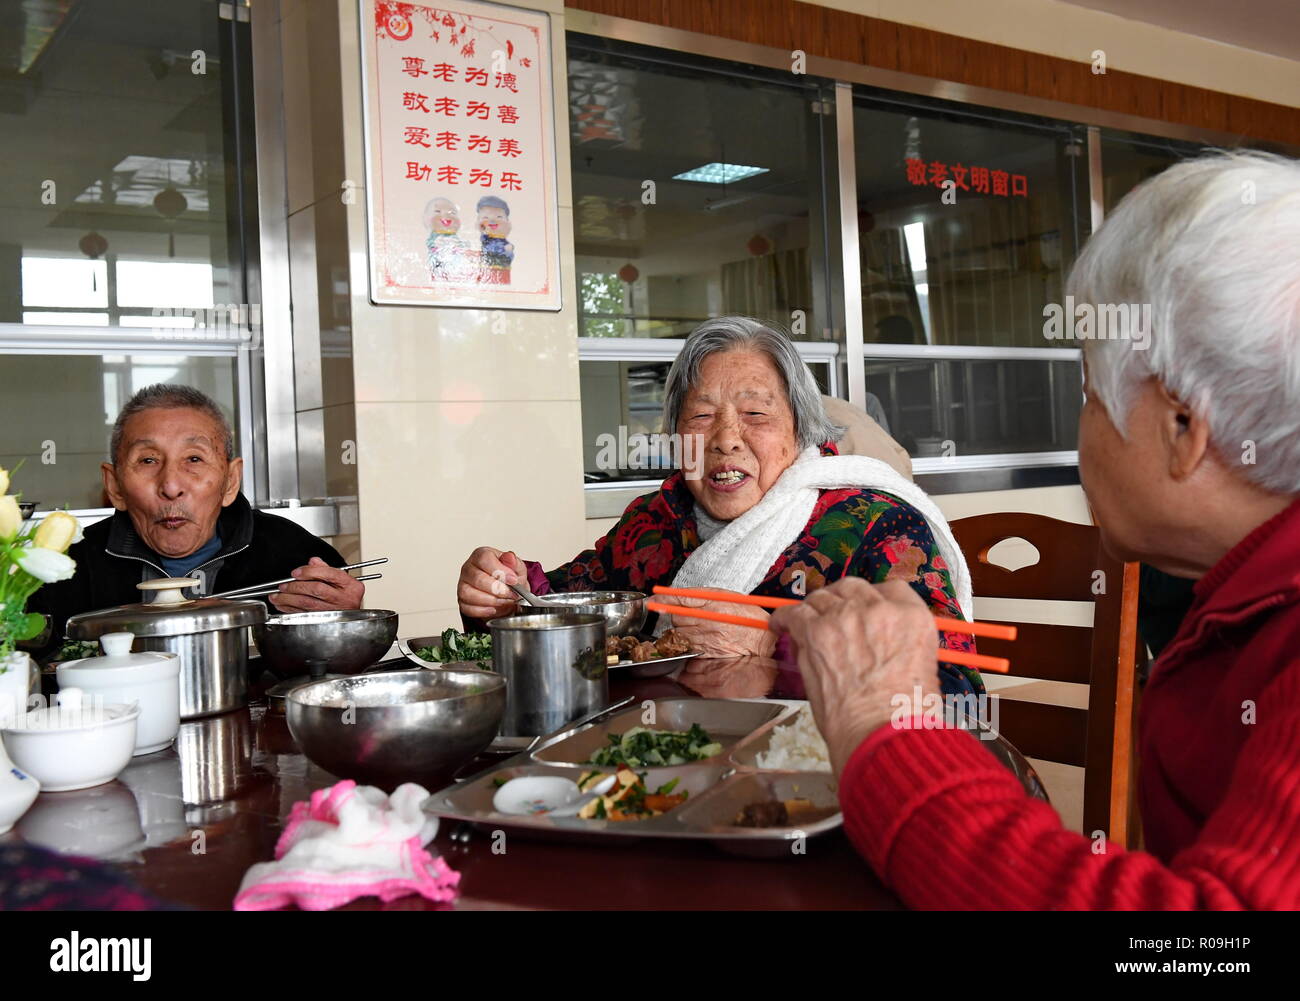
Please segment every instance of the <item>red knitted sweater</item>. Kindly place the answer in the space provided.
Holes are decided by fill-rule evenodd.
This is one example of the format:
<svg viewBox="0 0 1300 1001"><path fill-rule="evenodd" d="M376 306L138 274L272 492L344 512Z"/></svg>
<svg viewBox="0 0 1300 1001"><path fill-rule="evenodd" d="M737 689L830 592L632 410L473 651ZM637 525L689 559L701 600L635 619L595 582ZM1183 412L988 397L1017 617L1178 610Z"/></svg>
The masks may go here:
<svg viewBox="0 0 1300 1001"><path fill-rule="evenodd" d="M1148 852L1127 852L1113 846L1098 855L1091 839L1064 829L1051 806L1025 797L1017 780L967 733L949 730L877 730L855 751L840 781L840 796L847 832L863 856L908 905L916 908L1143 909L1300 909L1300 505L1298 501L1243 539L1196 585L1196 599L1179 632L1156 663L1143 700L1139 724L1141 806Z"/></svg>

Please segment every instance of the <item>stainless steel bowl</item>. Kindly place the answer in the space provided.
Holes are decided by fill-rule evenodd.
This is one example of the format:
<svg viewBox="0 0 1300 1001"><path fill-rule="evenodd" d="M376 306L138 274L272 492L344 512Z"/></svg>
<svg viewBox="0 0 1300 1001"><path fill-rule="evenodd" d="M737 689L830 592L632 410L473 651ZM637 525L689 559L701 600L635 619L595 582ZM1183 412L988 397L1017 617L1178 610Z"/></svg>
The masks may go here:
<svg viewBox="0 0 1300 1001"><path fill-rule="evenodd" d="M398 615L395 611L378 609L350 609L291 613L273 616L254 628L254 637L263 665L282 678L306 675L321 677L327 674L355 674L377 662L390 648L398 631Z"/></svg>
<svg viewBox="0 0 1300 1001"><path fill-rule="evenodd" d="M555 593L540 596L545 600L563 604L567 613L600 615L605 619L607 636L619 636L639 633L646 617L646 595L640 592L628 591L588 591ZM557 610L527 605L521 602L517 614L555 614Z"/></svg>
<svg viewBox="0 0 1300 1001"><path fill-rule="evenodd" d="M482 671L442 670L403 670L307 683L291 691L286 698L287 723L293 737L309 760L332 774L390 790L405 782L417 782L432 792L450 783L455 772L487 747L496 735L505 709L506 681L497 674Z"/></svg>

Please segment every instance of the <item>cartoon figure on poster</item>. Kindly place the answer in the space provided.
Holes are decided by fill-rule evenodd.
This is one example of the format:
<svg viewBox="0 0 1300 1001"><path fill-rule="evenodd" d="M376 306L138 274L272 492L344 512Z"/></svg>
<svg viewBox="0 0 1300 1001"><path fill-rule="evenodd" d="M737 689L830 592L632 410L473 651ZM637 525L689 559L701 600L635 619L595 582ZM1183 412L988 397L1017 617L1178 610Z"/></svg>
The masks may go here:
<svg viewBox="0 0 1300 1001"><path fill-rule="evenodd" d="M429 234L426 243L428 266L432 280L446 282L462 282L473 276L472 252L468 244L459 234L461 221L458 207L447 197L436 197L426 205L423 214L424 225Z"/></svg>
<svg viewBox="0 0 1300 1001"><path fill-rule="evenodd" d="M481 244L479 278L479 283L498 285L509 284L511 280L511 267L515 254L515 246L506 239L512 228L508 203L496 196L489 195L481 198L476 205L478 229L481 235Z"/></svg>

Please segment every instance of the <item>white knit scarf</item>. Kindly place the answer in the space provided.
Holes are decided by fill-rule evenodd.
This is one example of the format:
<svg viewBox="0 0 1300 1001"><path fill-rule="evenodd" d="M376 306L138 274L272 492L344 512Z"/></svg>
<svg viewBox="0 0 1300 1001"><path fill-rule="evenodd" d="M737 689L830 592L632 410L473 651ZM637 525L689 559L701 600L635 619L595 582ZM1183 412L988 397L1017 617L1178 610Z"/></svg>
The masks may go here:
<svg viewBox="0 0 1300 1001"><path fill-rule="evenodd" d="M822 490L853 488L887 493L913 506L927 521L940 553L946 562L959 607L967 620L974 620L973 600L968 566L943 515L925 492L882 461L859 455L821 456L818 449L810 447L786 470L753 508L726 524L690 554L674 578L674 588L721 588L750 594L766 576L782 552L798 538L808 522ZM703 512L697 504L697 522Z"/></svg>

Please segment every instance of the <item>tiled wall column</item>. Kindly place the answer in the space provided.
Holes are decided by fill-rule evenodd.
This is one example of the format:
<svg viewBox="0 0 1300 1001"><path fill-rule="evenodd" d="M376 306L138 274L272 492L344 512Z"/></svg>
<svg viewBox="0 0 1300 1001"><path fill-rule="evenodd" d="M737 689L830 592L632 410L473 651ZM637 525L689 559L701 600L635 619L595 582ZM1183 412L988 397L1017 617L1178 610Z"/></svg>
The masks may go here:
<svg viewBox="0 0 1300 1001"><path fill-rule="evenodd" d="M352 0L327 5L337 18L345 178L356 184L357 198L345 207L361 550L366 557L390 556L383 580L371 584L366 604L400 611L403 636L426 635L459 622L454 595L459 568L474 546L493 545L554 566L594 541L584 517L573 247L563 7L559 1L518 3L551 14L561 275L567 299L561 312L502 311L496 325L490 310L374 305L368 300L361 74L357 4Z"/></svg>

